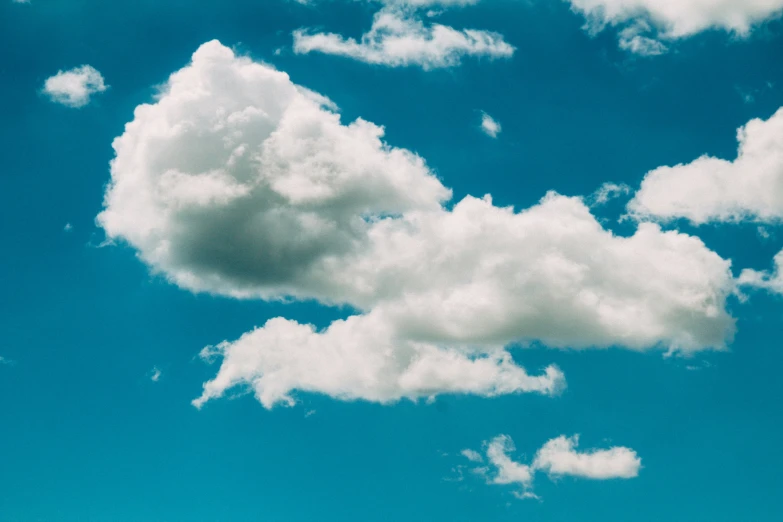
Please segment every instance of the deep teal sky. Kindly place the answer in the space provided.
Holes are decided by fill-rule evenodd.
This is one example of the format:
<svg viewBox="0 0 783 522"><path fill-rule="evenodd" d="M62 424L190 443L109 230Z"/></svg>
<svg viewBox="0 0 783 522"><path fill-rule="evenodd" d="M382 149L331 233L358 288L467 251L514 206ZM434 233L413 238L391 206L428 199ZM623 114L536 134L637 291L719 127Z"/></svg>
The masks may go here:
<svg viewBox="0 0 783 522"><path fill-rule="evenodd" d="M0 365L0 522L402 521L719 522L783 520L781 431L783 302L762 294L729 306L738 320L738 334L728 353L708 353L689 360L617 350L573 352L533 348L513 353L531 372L553 362L564 369L570 388L559 398L522 395L497 398L439 397L434 404L402 402L392 406L343 402L304 394L298 407L264 410L251 396L213 402L199 412L189 404L216 370L194 358L203 346L236 337L276 315L324 326L345 312L311 304L267 304L188 294L151 275L128 247L103 247L93 219L101 209L113 139L170 73L185 65L198 45L214 37L289 73L294 81L332 98L341 108L344 123L359 116L387 127L387 142L419 152L456 195L491 193L497 204L526 208L552 189L568 195L589 194L606 180L637 185L647 170L710 154L733 159L736 152L736 128L754 117L768 118L783 102L783 26L775 21L744 42L714 31L680 43L672 54L636 60L618 51L612 30L591 39L580 29L584 21L559 2L488 1L442 15L443 23L500 31L518 50L510 61L465 60L461 67L425 72L415 68L383 68L319 54L297 56L290 53L291 30L307 25L358 37L369 25L375 7L353 2L325 2L312 7L278 0L164 1L32 0L31 5L0 3L0 245L0 355L14 363ZM520 454L530 455L549 438L580 433L583 447L630 446L643 458L640 477L625 481L539 480L535 489L544 502L516 500L511 489L485 485L477 476L450 482L461 451L503 432L513 437ZM740 268L766 268L783 245L781 229L762 242L752 226L682 227ZM75 110L50 103L39 92L44 80L56 71L88 63L100 70L111 87L86 108ZM502 122L503 133L493 141L476 130L482 109ZM622 234L628 225L616 225L619 205L609 205L602 216ZM154 365L164 373L157 384L147 377ZM753 90L755 101L747 104L739 93Z"/></svg>

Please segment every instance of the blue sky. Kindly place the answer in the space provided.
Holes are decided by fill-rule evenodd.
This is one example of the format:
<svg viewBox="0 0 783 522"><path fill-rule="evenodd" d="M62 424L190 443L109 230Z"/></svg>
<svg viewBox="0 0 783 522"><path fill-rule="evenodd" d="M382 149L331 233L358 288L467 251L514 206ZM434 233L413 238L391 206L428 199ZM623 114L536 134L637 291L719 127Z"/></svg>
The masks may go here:
<svg viewBox="0 0 783 522"><path fill-rule="evenodd" d="M694 3L636 0L629 12L611 0L434 2L313 1L133 2L33 0L0 3L0 114L0 224L4 246L0 271L0 521L433 521L513 520L591 522L779 520L783 510L773 497L781 489L780 339L782 279L773 261L783 247L783 115L780 2L714 2L696 10L677 9ZM461 44L430 47L437 23ZM595 194L606 183L617 184L616 197L598 205ZM383 46L388 35L410 38L404 52ZM493 137L480 128L485 114L499 124ZM310 47L298 49L293 32L304 28ZM737 129L744 127L744 153L738 156ZM379 28L378 20L394 21L397 32Z"/></svg>

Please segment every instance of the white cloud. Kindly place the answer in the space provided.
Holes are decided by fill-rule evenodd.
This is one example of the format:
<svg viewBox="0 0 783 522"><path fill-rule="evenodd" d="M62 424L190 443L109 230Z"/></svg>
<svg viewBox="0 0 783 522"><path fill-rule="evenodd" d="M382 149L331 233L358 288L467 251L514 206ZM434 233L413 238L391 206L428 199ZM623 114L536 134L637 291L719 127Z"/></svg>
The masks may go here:
<svg viewBox="0 0 783 522"><path fill-rule="evenodd" d="M622 29L619 34L619 47L624 50L637 55L644 56L656 56L666 53L668 50L667 46L661 42L648 36L644 36L642 33L650 30L649 26L641 24L635 24Z"/></svg>
<svg viewBox="0 0 783 522"><path fill-rule="evenodd" d="M89 104L92 94L103 92L108 88L101 73L88 64L66 71L60 71L55 75L45 80L43 92L49 96L52 101L74 108L79 108Z"/></svg>
<svg viewBox="0 0 783 522"><path fill-rule="evenodd" d="M496 138L499 133L501 132L502 128L499 122L492 118L488 113L482 112L482 116L480 128L484 133L493 138Z"/></svg>
<svg viewBox="0 0 783 522"><path fill-rule="evenodd" d="M335 321L325 332L316 332L313 327L281 318L270 319L264 326L244 335L237 341L206 348L201 355L207 361L218 355L224 359L216 377L205 384L203 394L192 403L197 407L237 386L250 386L261 404L268 409L278 404L294 405L295 401L292 395L293 390L322 393L341 400L363 400L384 403L395 402L402 398L415 399L446 393L473 394L487 397L518 392L533 392L552 394L564 385L563 375L556 367L549 367L541 376L531 376L515 364L508 353L500 348L489 354L467 349L443 348L434 343L418 342L395 338L388 325L370 314L351 317L344 321Z"/></svg>
<svg viewBox="0 0 783 522"><path fill-rule="evenodd" d="M30 0L11 0L13 4L14 3L25 4L29 4L30 2Z"/></svg>
<svg viewBox="0 0 783 522"><path fill-rule="evenodd" d="M609 25L624 28L620 36L621 46L629 51L644 54L659 54L665 51L665 45L658 40L670 41L691 36L710 29L724 30L741 37L748 35L754 26L780 15L783 10L783 0L569 0L573 10L586 16L588 30L594 33ZM634 34L622 33L628 29ZM651 36L643 36L644 31Z"/></svg>
<svg viewBox="0 0 783 522"><path fill-rule="evenodd" d="M481 454L474 450L469 449L465 449L460 452L460 454L472 462L477 463L483 462L483 458Z"/></svg>
<svg viewBox="0 0 783 522"><path fill-rule="evenodd" d="M425 25L413 12L394 8L385 8L375 14L371 29L358 40L331 33L312 33L307 30L294 31L294 51L301 54L317 51L323 53L349 57L368 63L395 67L417 65L426 70L458 65L464 56L496 58L507 58L513 55L515 48L506 42L501 34L471 29L459 30L440 24Z"/></svg>
<svg viewBox="0 0 783 522"><path fill-rule="evenodd" d="M705 155L687 164L670 167L660 167L646 174L640 189L628 206L629 212L638 219L651 219L668 220L684 218L696 224L711 222L736 222L746 220L767 223L779 223L783 217L783 107L767 120L753 119L738 130L739 151L736 160L730 161Z"/></svg>
<svg viewBox="0 0 783 522"><path fill-rule="evenodd" d="M244 297L272 298L282 295L317 297L327 301L346 301L348 297L332 279L347 256L370 248L369 232L378 220L368 218L417 210L437 210L451 195L416 154L384 144L383 128L361 119L342 126L339 115L328 109L328 100L291 82L286 74L237 56L215 40L200 47L190 65L173 74L155 104L137 106L134 119L113 143L116 155L111 165L112 180L105 195L105 209L97 218L110 238L124 239L138 249L143 260L181 286L194 290ZM358 280L346 290L352 296L373 291Z"/></svg>
<svg viewBox="0 0 783 522"><path fill-rule="evenodd" d="M737 283L741 286L752 287L765 290L778 294L783 294L783 249L773 258L774 267L772 271L758 271L750 269L744 269L741 273Z"/></svg>
<svg viewBox="0 0 783 522"><path fill-rule="evenodd" d="M2 356L0 356L0 365L12 365L13 363L14 362Z"/></svg>
<svg viewBox="0 0 783 522"><path fill-rule="evenodd" d="M416 154L384 144L382 128L360 119L344 126L323 97L294 85L284 73L240 57L217 42L209 42L196 51L191 64L173 74L154 104L138 106L123 135L117 138L104 210L97 218L111 240L126 240L152 268L183 288L245 298L313 298L325 303L351 305L359 314L320 330L278 317L236 340L205 350L204 356L222 355L222 366L195 405L220 396L233 386L251 387L264 405L292 403L294 390L324 393L339 398L384 402L447 393L471 393L486 396L525 391L554 394L565 384L562 373L553 366L534 376L515 364L504 345L537 340L554 347L582 348L616 346L689 352L723 348L733 332L733 320L725 310L725 300L734 288L729 263L707 249L700 239L644 222L631 237L619 237L602 228L582 199L550 193L537 205L520 211L493 206L491 199L467 197L448 210L442 205L451 195Z"/></svg>
<svg viewBox="0 0 783 522"><path fill-rule="evenodd" d="M65 232L71 232L73 229L73 225L72 227L71 223L66 223L62 230Z"/></svg>
<svg viewBox="0 0 783 522"><path fill-rule="evenodd" d="M539 498L532 491L535 474L540 471L547 473L550 478L569 476L600 480L633 478L637 476L641 467L641 460L633 450L625 447L614 447L607 449L595 449L582 452L577 451L578 435L571 437L560 436L547 442L539 449L530 465L514 461L510 455L515 449L512 439L507 435L499 435L486 444L486 455L490 468L481 467L474 470L491 484L502 485L517 485L522 489L515 494L519 498ZM463 450L461 454L473 462L479 462L483 460L478 452L471 450Z"/></svg>
<svg viewBox="0 0 783 522"><path fill-rule="evenodd" d="M158 382L161 379L162 375L162 371L156 366L155 365L149 373L148 373L150 380L154 382Z"/></svg>
<svg viewBox="0 0 783 522"><path fill-rule="evenodd" d="M543 471L552 476L571 476L595 479L632 478L637 476L641 465L641 460L633 450L625 447L614 447L603 450L589 450L585 452L579 452L575 449L578 445L578 436L569 437L561 436L547 442L537 453L533 465L535 469Z"/></svg>

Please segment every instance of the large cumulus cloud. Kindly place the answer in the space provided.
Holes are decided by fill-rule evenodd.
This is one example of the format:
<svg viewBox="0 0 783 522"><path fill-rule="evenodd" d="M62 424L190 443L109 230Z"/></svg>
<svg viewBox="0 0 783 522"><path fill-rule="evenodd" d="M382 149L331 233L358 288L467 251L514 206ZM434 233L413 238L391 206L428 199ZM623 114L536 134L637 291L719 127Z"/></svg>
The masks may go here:
<svg viewBox="0 0 783 522"><path fill-rule="evenodd" d="M734 330L724 302L734 286L728 264L696 238L646 223L630 237L618 237L600 225L582 199L549 193L537 205L520 211L494 206L490 197L467 197L449 209L444 206L451 194L417 154L383 143L383 129L362 119L344 125L328 100L296 85L283 73L235 54L217 42L208 42L195 53L191 63L172 75L154 104L140 106L122 136L116 139L111 181L99 221L110 238L129 242L152 269L184 288L246 298L314 298L326 303L351 304L359 313L324 330L278 318L236 340L205 350L205 357L222 356L221 368L195 404L217 397L233 386L250 385L265 406L291 401L294 390L321 392L340 398L388 401L452 392L491 395L524 391L554 393L563 386L563 375L553 366L532 377L516 364L504 347L513 342L540 341L551 346L579 348L614 346L689 351L723 348Z"/></svg>

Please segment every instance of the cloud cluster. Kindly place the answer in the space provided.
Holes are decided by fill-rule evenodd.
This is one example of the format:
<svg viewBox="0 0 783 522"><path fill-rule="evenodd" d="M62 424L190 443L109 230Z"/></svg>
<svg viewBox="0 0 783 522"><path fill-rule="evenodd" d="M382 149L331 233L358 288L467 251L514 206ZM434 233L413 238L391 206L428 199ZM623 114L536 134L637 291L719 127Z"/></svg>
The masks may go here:
<svg viewBox="0 0 783 522"><path fill-rule="evenodd" d="M658 168L646 174L639 189L628 205L628 214L639 220L670 221L683 218L694 224L754 222L762 224L777 225L783 222L783 107L766 120L753 119L736 131L739 144L737 158L731 161L705 155L687 164ZM743 270L737 282L740 287L756 288L783 295L783 250L775 256L773 271ZM759 235L764 238L769 236L769 231L759 226Z"/></svg>
<svg viewBox="0 0 783 522"><path fill-rule="evenodd" d="M568 476L598 480L635 478L641 467L641 460L634 450L624 447L614 447L607 449L595 449L581 452L577 450L578 444L578 435L571 437L560 436L547 442L537 451L531 464L520 463L513 460L510 455L515 449L512 439L506 435L499 435L486 444L486 460L490 467L480 467L475 470L487 477L488 483L500 485L516 485L521 487L521 497L535 497L531 490L535 475L540 471L546 473L550 478ZM479 463L484 461L480 453L470 449L462 451L462 455L472 462Z"/></svg>
<svg viewBox="0 0 783 522"><path fill-rule="evenodd" d="M74 108L79 108L88 104L93 94L103 92L108 88L101 73L90 65L84 65L67 71L60 71L55 75L46 79L44 84L43 91L54 102Z"/></svg>
<svg viewBox="0 0 783 522"><path fill-rule="evenodd" d="M628 205L629 212L638 219L670 220L684 218L696 224L712 222L737 222L745 220L767 223L779 223L783 218L783 107L767 120L753 119L737 131L739 145L737 158L732 161L707 156L703 156L687 164L658 168L646 174L639 190Z"/></svg>
<svg viewBox="0 0 783 522"><path fill-rule="evenodd" d="M344 126L328 100L296 85L283 73L240 56L213 40L198 49L190 64L172 75L154 104L139 106L122 136L116 139L104 210L97 219L111 239L128 241L150 267L183 288L245 298L313 298L325 303L351 305L359 314L320 330L279 317L233 341L205 350L204 357L222 356L221 368L196 402L198 406L236 386L250 386L265 406L292 402L295 389L323 393L339 398L384 402L447 393L472 393L487 396L524 391L554 394L565 385L562 373L552 366L533 376L515 364L505 347L511 343L539 341L554 347L582 348L615 346L686 351L723 348L735 325L724 304L734 287L729 264L694 237L644 222L631 237L618 237L602 227L582 199L550 193L536 205L520 211L494 206L490 197L466 197L448 209L443 205L451 195L418 155L382 142L383 128L360 119Z"/></svg>
<svg viewBox="0 0 783 522"><path fill-rule="evenodd" d="M783 10L783 0L569 0L573 10L584 15L587 20L586 28L592 32L598 32L608 25L624 28L620 31L620 45L627 50L643 54L659 54L667 49L661 41L670 41L691 36L709 29L721 29L739 36L747 36L754 26L780 15Z"/></svg>
<svg viewBox="0 0 783 522"><path fill-rule="evenodd" d="M495 58L507 58L513 55L514 47L507 43L501 35L491 32L471 29L459 30L440 24L425 24L412 9L384 8L375 14L371 28L358 41L332 33L314 33L308 30L301 29L294 32L294 52L302 54L315 51L323 53L348 57L367 63L394 67L416 65L426 70L458 65L464 56Z"/></svg>

